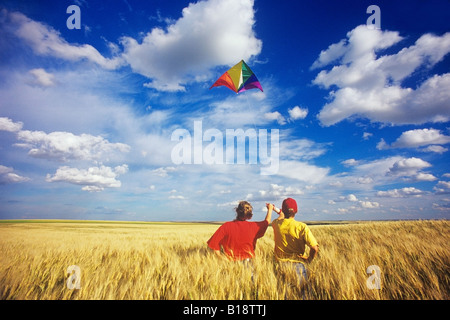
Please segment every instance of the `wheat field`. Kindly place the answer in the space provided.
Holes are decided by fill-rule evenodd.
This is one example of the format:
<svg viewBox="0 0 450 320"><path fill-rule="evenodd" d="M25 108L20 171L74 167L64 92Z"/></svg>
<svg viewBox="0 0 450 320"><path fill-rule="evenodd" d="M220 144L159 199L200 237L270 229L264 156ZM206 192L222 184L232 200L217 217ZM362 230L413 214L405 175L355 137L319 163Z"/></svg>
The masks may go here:
<svg viewBox="0 0 450 320"><path fill-rule="evenodd" d="M332 225L310 225L311 230L319 242L320 250L315 260L308 266L309 280L305 286L299 287L296 283L293 272L281 270L273 259L273 230L269 227L264 237L258 240L256 255L251 266L219 259L207 249L206 242L218 227L218 224L187 223L118 223L70 221L34 222L20 223L16 222L0 223L0 300L67 300L71 299L94 300L141 300L145 299L156 300L240 300L244 299L287 300L351 300L422 299L445 300L450 298L450 222L446 220L415 221L366 222ZM367 268L374 265L379 267L379 289L369 289L367 282L371 275L366 272ZM70 266L77 266L79 273L67 273ZM73 287L78 282L79 289Z"/></svg>

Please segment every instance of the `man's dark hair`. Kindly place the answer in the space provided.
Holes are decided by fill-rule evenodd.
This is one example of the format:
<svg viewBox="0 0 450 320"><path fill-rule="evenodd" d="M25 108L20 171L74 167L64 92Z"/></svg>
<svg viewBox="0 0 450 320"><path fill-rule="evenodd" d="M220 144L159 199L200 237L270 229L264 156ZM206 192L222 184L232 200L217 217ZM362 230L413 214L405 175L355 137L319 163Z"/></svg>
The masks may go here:
<svg viewBox="0 0 450 320"><path fill-rule="evenodd" d="M287 218L294 217L296 213L296 211L295 213L292 209L288 209L287 212L284 212L283 210L283 212L285 216L285 218Z"/></svg>

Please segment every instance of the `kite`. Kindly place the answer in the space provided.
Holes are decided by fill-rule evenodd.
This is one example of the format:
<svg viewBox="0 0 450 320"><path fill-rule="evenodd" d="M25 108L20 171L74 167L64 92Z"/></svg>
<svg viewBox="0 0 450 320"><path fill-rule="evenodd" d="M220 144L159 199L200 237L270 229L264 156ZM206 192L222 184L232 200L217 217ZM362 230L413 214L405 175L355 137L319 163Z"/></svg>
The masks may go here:
<svg viewBox="0 0 450 320"><path fill-rule="evenodd" d="M210 88L221 86L225 86L238 93L251 89L257 88L263 91L261 85L256 76L248 66L242 59L241 61L224 73Z"/></svg>

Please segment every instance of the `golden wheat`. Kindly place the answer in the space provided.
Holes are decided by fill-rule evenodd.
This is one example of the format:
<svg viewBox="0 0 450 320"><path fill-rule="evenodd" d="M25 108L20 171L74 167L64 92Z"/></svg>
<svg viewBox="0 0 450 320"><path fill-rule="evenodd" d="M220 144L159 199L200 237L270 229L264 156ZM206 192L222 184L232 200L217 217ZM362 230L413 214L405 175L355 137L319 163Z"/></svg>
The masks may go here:
<svg viewBox="0 0 450 320"><path fill-rule="evenodd" d="M0 299L188 299L229 300L254 299L276 300L281 299L448 299L450 295L450 253L448 248L450 223L446 220L436 221L416 221L374 222L340 225L312 225L311 229L320 244L319 256L308 266L309 280L306 286L300 288L295 284L294 273L280 271L273 259L273 231L269 228L264 237L258 240L256 255L252 266L218 259L206 247L206 242L219 226L210 224L168 224L54 222L50 223L0 223ZM365 270L372 265L379 266L381 289L370 289L367 285L368 275ZM67 273L68 266L78 266L81 289L71 289L66 281L74 276Z"/></svg>

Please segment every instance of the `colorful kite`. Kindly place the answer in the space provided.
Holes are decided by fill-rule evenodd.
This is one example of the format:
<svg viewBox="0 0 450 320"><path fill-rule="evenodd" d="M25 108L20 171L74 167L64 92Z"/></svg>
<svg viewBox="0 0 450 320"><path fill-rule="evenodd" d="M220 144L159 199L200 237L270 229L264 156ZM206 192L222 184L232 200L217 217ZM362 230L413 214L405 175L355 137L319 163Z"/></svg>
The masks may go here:
<svg viewBox="0 0 450 320"><path fill-rule="evenodd" d="M251 89L258 88L263 91L260 83L255 75L245 62L242 59L241 61L224 73L210 88L221 86L225 86L238 93Z"/></svg>

